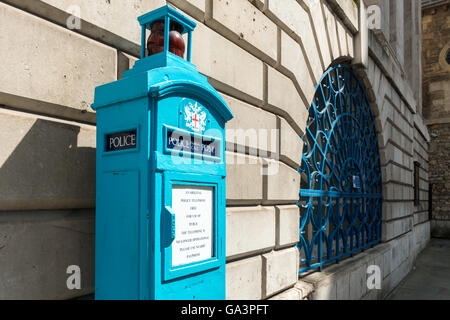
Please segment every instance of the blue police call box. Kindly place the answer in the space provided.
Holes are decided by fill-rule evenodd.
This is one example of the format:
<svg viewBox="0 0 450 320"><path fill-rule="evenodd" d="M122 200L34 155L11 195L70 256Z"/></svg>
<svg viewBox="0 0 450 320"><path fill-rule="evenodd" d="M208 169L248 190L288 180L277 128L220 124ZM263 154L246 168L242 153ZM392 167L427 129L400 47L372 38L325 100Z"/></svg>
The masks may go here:
<svg viewBox="0 0 450 320"><path fill-rule="evenodd" d="M168 5L137 18L142 26L141 58L132 69L124 72L123 79L97 87L92 108L96 110L97 124L95 291L95 299L225 299L225 145L224 141L225 125L233 116L223 99L197 70L191 62L192 33L196 24ZM183 53L184 43L179 42L181 35L188 39L187 54ZM148 49L146 43L147 30L151 30Z"/></svg>

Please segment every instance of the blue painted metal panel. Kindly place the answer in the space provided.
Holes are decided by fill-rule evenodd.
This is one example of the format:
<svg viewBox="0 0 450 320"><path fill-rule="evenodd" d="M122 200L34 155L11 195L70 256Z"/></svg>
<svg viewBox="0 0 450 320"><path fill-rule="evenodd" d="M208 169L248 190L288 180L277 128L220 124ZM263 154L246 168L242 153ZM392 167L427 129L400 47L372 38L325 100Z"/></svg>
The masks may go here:
<svg viewBox="0 0 450 320"><path fill-rule="evenodd" d="M234 116L222 98L192 64L168 52L167 47L164 52L137 61L133 69L125 72L122 80L96 87L94 107L97 112L97 161L96 176L97 180L96 237L96 299L225 299L225 143L225 123ZM174 186L185 186L211 188L213 197L212 217L212 258L176 266L172 265L172 248L176 230L177 213L172 208L172 191ZM152 20L161 18L172 18L183 24L190 40L194 24L171 8L165 7L139 18L144 32ZM188 146L178 151L175 146ZM145 47L145 33L141 44Z"/></svg>
<svg viewBox="0 0 450 320"><path fill-rule="evenodd" d="M381 242L382 210L382 183L377 133L373 116L363 86L349 67L340 65L331 68L327 71L316 88L314 99L309 109L309 116L305 134L302 138L304 142L302 161L299 171L302 177L299 203L300 211L300 241L297 246L300 253L300 274L313 269L322 269L327 263L336 262Z"/></svg>
<svg viewBox="0 0 450 320"><path fill-rule="evenodd" d="M97 110L96 186L96 276L95 281L96 299L141 299L149 296L149 275L147 271L151 266L148 261L147 244L149 235L147 201L149 167L143 164L148 163L148 151L146 147L149 143L149 129L148 125L151 112L148 108L148 97L127 101ZM137 144L135 149L105 153L106 145L105 136L111 133L131 129L137 128ZM118 250L128 241L132 241L133 245L129 249L133 254L133 258L126 258L123 250ZM129 272L131 263L137 268L138 272ZM119 286L115 284L115 277L119 277ZM135 224L137 219L137 229L131 226ZM133 175L128 180L127 175Z"/></svg>

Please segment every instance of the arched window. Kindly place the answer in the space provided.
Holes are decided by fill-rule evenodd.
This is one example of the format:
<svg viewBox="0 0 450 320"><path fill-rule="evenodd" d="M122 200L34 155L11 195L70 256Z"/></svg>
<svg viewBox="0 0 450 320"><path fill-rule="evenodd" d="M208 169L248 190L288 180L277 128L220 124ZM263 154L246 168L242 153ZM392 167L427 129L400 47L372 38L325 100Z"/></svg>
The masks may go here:
<svg viewBox="0 0 450 320"><path fill-rule="evenodd" d="M377 134L373 117L364 88L356 76L349 67L340 65L332 67L326 72L317 86L314 99L309 109L309 116L303 140L304 144L302 163L299 169L302 178L299 204L300 210L300 241L297 246L300 252L300 273L314 269L321 270L324 265L347 257L381 242L382 218L382 182Z"/></svg>

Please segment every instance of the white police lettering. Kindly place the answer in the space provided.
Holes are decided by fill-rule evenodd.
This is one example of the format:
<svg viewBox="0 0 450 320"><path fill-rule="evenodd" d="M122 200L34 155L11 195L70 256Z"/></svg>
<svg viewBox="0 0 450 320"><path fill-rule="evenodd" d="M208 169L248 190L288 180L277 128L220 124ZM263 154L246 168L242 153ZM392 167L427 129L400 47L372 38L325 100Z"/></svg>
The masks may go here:
<svg viewBox="0 0 450 320"><path fill-rule="evenodd" d="M110 148L114 147L115 148L123 147L128 146L135 146L136 144L136 135L134 134L130 134L130 135L118 137L110 138Z"/></svg>

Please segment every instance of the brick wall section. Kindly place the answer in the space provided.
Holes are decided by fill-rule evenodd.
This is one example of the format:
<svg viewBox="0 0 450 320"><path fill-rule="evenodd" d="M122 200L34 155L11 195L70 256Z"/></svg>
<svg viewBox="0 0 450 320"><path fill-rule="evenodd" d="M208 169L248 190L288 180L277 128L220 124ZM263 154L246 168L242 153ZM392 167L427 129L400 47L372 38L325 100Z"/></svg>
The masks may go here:
<svg viewBox="0 0 450 320"><path fill-rule="evenodd" d="M430 131L433 136L436 136L431 143L430 152L430 166L434 168L431 170L430 179L433 183L433 218L439 220L450 220L450 161L448 155L448 150L450 150L450 126L444 125L430 125Z"/></svg>
<svg viewBox="0 0 450 320"><path fill-rule="evenodd" d="M436 124L429 126L430 133L433 137L430 146L430 180L432 184L432 206L433 210L432 215L432 236L450 238L450 160L449 156L450 146L450 124Z"/></svg>
<svg viewBox="0 0 450 320"><path fill-rule="evenodd" d="M423 11L422 25L423 29L423 94L424 116L427 121L432 123L433 121L445 119L445 122L450 122L450 93L448 89L450 85L450 65L445 62L445 55L450 48L450 25L449 21L450 1L447 0Z"/></svg>
<svg viewBox="0 0 450 320"><path fill-rule="evenodd" d="M450 238L450 178L449 171L450 165L449 160L450 146L448 142L450 137L450 65L445 61L445 57L450 48L450 22L449 17L450 1L445 1L424 9L422 21L423 31L423 101L425 121L429 128L431 137L429 161L430 178L429 182L432 186L432 235L436 237L443 237Z"/></svg>

